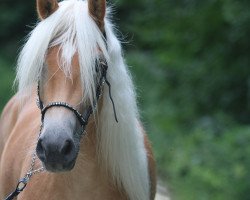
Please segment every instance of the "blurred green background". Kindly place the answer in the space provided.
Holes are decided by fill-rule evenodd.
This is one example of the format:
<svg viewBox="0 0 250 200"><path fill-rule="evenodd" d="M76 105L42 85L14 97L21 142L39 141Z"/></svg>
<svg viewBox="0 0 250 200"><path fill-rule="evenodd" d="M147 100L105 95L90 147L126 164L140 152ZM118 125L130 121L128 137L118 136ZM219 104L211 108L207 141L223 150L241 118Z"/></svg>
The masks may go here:
<svg viewBox="0 0 250 200"><path fill-rule="evenodd" d="M153 145L158 167L158 175L168 189L172 199L181 200L205 200L210 199L217 200L245 200L250 199L250 60L250 0L135 0L131 1L119 0L114 0L108 3L114 7L113 20L119 29L118 36L124 41L125 55L127 62L131 68L137 88L139 104L141 109L142 119ZM2 108L13 93L12 87L15 71L16 59L24 38L36 23L35 0L24 1L18 0L13 1L1 0L0 5L0 108Z"/></svg>

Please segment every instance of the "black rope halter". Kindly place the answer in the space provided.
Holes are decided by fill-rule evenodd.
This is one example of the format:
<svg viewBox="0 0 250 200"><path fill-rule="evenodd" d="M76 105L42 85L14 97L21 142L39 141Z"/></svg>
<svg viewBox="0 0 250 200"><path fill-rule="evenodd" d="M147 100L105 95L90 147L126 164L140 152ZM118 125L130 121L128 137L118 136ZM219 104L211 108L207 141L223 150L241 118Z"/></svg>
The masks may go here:
<svg viewBox="0 0 250 200"><path fill-rule="evenodd" d="M97 74L100 70L100 77L97 83L96 90L96 97L94 101L94 105L93 106L89 105L82 115L79 111L69 104L65 102L51 102L45 106L42 100L41 101L40 90L40 86L38 82L37 91L37 97L38 95L37 101L37 105L38 107L41 111L41 121L43 125L43 123L45 115L48 110L53 107L63 107L67 109L68 109L74 113L81 125L82 129L82 134L83 134L90 117L93 112L96 108L98 102L102 93L102 89L105 82L106 83L109 89L109 97L111 101L113 107L114 115L116 122L118 123L115 106L111 93L111 86L108 80L107 79L107 74L108 66L106 62L107 61L100 61L99 65L96 65L96 70Z"/></svg>
<svg viewBox="0 0 250 200"><path fill-rule="evenodd" d="M74 113L81 125L82 130L81 130L80 134L80 138L84 135L86 127L88 123L90 117L93 113L97 106L97 104L99 100L102 93L104 83L106 83L108 87L109 91L109 97L111 101L116 122L118 123L118 121L114 102L112 97L111 90L111 85L107 79L107 74L108 66L106 60L102 59L99 63L100 64L96 64L96 72L100 74L98 82L97 80L96 91L96 98L94 102L93 106L89 105L82 115L77 109L65 102L51 102L45 106L41 98L40 93L40 85L38 80L37 91L37 105L41 112L41 123L39 135L39 138L43 127L44 119L45 115L48 110L53 107L63 107L67 109L68 109ZM28 178L25 176L24 178L20 179L16 187L15 191L14 191L7 196L4 200L12 200L22 192L25 188L28 182L33 174L28 174ZM104 30L103 35L103 37L106 42L107 36L106 38L106 33ZM107 48L107 42L106 44L105 42L106 46Z"/></svg>

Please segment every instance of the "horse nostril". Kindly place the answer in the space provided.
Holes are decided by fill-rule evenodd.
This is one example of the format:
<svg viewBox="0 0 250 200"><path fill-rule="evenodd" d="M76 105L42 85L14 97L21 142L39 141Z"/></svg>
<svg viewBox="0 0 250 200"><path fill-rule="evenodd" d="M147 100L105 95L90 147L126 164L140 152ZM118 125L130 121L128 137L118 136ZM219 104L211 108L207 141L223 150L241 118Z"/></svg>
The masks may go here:
<svg viewBox="0 0 250 200"><path fill-rule="evenodd" d="M43 140L41 139L39 139L37 145L36 150L37 154L40 159L40 160L44 162L45 160L45 149L43 145Z"/></svg>
<svg viewBox="0 0 250 200"><path fill-rule="evenodd" d="M73 149L74 146L72 141L70 140L66 140L61 150L61 154L63 155L67 155L71 153Z"/></svg>

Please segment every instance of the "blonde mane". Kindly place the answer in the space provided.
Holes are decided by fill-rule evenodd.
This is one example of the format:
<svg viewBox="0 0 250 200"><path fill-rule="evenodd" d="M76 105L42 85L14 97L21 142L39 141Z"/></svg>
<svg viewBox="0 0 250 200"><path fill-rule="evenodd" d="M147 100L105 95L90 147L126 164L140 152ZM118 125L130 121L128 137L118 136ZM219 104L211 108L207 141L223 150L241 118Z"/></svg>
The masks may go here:
<svg viewBox="0 0 250 200"><path fill-rule="evenodd" d="M90 16L88 12L88 2L79 0L68 0L60 3L60 7L56 12L46 19L38 23L37 25L28 37L18 60L16 81L18 85L19 92L25 91L35 85L43 75L44 62L48 48L56 45L60 45L61 53L58 61L65 74L71 76L71 61L74 55L77 51L79 59L81 79L84 93L84 99L92 100L92 105L95 95L95 88L96 84L93 78L95 71L95 64L99 57L96 50L98 46L107 61L109 67L107 76L112 86L112 95L116 105L117 112L119 123L114 120L113 109L108 94L108 88L104 87L103 103L103 107L100 113L98 113L98 139L99 144L97 148L100 158L100 162L111 174L115 183L124 188L131 200L149 200L150 190L147 158L142 131L138 122L138 111L136 103L136 96L131 78L123 59L120 43L113 32L113 27L107 17L105 19L105 29L107 38L107 42L94 21Z"/></svg>

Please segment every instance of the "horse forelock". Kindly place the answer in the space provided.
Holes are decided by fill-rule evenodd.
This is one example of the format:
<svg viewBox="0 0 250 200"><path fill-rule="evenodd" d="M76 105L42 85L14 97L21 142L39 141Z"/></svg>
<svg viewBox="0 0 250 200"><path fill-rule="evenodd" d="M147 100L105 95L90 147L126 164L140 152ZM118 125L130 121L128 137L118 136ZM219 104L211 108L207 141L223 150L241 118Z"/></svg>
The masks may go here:
<svg viewBox="0 0 250 200"><path fill-rule="evenodd" d="M88 8L87 1L78 1L73 0L69 1L64 1L59 4L59 8L56 12L46 19L39 22L27 38L28 38L19 56L17 67L16 83L18 84L18 91L27 90L31 86L37 83L40 78L43 77L43 68L46 67L45 59L49 48L56 46L59 46L60 51L55 59L60 63L60 67L64 72L66 76L71 76L71 63L74 56L77 52L79 60L81 80L84 93L83 94L84 99L94 100L95 96L95 90L96 84L93 78L95 71L95 63L99 56L97 49L97 47L102 51L106 60L109 60L109 56L106 49L105 40L101 32L93 20L88 13Z"/></svg>

